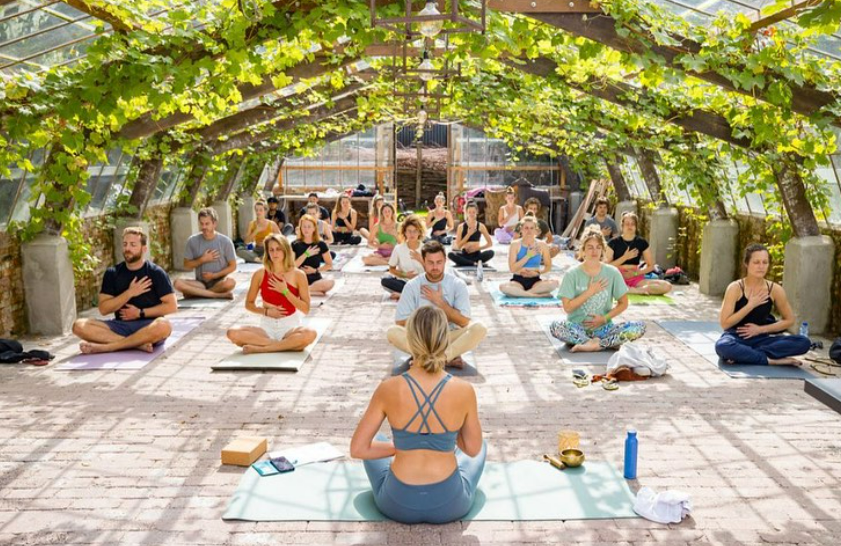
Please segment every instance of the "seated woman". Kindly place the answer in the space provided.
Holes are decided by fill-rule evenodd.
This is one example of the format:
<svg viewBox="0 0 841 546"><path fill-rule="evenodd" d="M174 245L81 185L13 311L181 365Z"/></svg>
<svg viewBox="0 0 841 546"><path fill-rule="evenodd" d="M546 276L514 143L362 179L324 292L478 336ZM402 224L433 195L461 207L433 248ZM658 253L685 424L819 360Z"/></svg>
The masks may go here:
<svg viewBox="0 0 841 546"><path fill-rule="evenodd" d="M310 203L305 207L305 214L308 214L317 220L317 231L320 239L324 241L328 246L334 243L333 233L332 231L331 224L319 218L321 208L319 205ZM335 253L331 251L331 255L335 258Z"/></svg>
<svg viewBox="0 0 841 546"><path fill-rule="evenodd" d="M549 273L552 265L549 247L546 243L537 239L538 223L534 215L526 215L520 223L519 228L523 238L513 241L509 254L509 267L513 275L511 281L500 286L500 291L510 297L551 297L551 292L558 287L558 282L554 280L542 280L540 275Z"/></svg>
<svg viewBox="0 0 841 546"><path fill-rule="evenodd" d="M413 359L409 372L387 379L377 388L351 440L350 453L352 457L362 459L373 490L376 506L386 516L401 523L444 523L457 520L469 512L473 504L478 483L484 468L486 449L478 416L476 396L473 386L444 372L448 339L448 320L444 311L432 306L422 306L410 316L407 323L407 336ZM393 444L377 433L384 420L388 420L393 432Z"/></svg>
<svg viewBox="0 0 841 546"><path fill-rule="evenodd" d="M264 249L263 242L268 235L275 234L280 234L280 229L276 223L267 218L267 214L268 208L266 202L261 200L256 202L254 206L256 220L249 222L247 233L244 238L247 247L238 249L235 253L249 263L259 263L264 255Z"/></svg>
<svg viewBox="0 0 841 546"><path fill-rule="evenodd" d="M431 224L430 240L435 240L444 245L450 245L452 242L452 236L448 234L454 228L454 221L451 212L445 208L446 199L443 193L438 193L435 198L435 208L431 210L427 218L427 222Z"/></svg>
<svg viewBox="0 0 841 546"><path fill-rule="evenodd" d="M571 269L564 275L559 292L568 319L552 322L550 326L551 335L571 346L571 352L585 351L593 352L611 348L618 348L621 344L638 339L645 334L644 322L613 323L614 319L628 308L627 288L621 274L616 267L600 262L606 246L599 228L588 229L584 232L581 243L585 261Z"/></svg>
<svg viewBox="0 0 841 546"><path fill-rule="evenodd" d="M310 297L305 274L295 266L291 246L285 236L274 234L267 236L264 243L266 250L263 259L263 267L253 274L246 300L246 310L261 315L261 326L235 326L227 331L227 337L234 343L243 349L243 353L261 353L291 351L301 351L316 339L317 334L314 330L301 326L302 317L310 311ZM262 300L262 306L257 306L256 301L259 292Z"/></svg>
<svg viewBox="0 0 841 546"><path fill-rule="evenodd" d="M648 243L645 239L637 235L638 218L634 212L627 212L622 215L621 222L621 234L609 241L605 256L605 262L618 268L622 275L630 293L634 294L655 295L662 295L671 291L672 285L667 281L656 279L646 279L645 275L651 272L655 269L654 259ZM640 267L641 259L645 262L645 267Z"/></svg>
<svg viewBox="0 0 841 546"><path fill-rule="evenodd" d="M297 232L297 240L291 245L295 255L295 265L303 270L306 275L310 293L314 295L325 295L335 284L334 280L322 278L321 272L332 269L332 257L329 248L325 242L321 240L317 231L317 219L307 213L299 221Z"/></svg>
<svg viewBox="0 0 841 546"><path fill-rule="evenodd" d="M390 204L385 204L381 210L381 218L371 233L368 244L376 249L374 253L363 257L363 264L370 266L377 266L388 265L390 257L397 242L397 228L396 217L394 207Z"/></svg>
<svg viewBox="0 0 841 546"><path fill-rule="evenodd" d="M512 187L508 187L505 194L506 204L501 207L498 212L498 227L493 234L497 241L502 244L510 244L514 237L514 232L517 225L524 215L523 208L515 203L516 195L515 191Z"/></svg>
<svg viewBox="0 0 841 546"><path fill-rule="evenodd" d="M384 199L382 195L376 195L373 199L371 211L371 215L369 217L369 226L372 231L374 229L379 220L382 207L384 203ZM370 239L370 231L365 228L360 228L359 232L363 239L367 241Z"/></svg>
<svg viewBox="0 0 841 546"><path fill-rule="evenodd" d="M560 245L560 241L561 237L553 234L547 222L541 219L541 214L542 206L539 200L535 197L531 197L525 201L524 205L525 213L524 217L530 214L537 219L538 225L537 239L545 241L549 245L550 255L553 258L559 254L561 250ZM515 230L515 239L520 238L519 226L523 223L521 222Z"/></svg>
<svg viewBox="0 0 841 546"><path fill-rule="evenodd" d="M804 354L809 351L811 342L806 336L782 334L794 324L795 318L782 285L764 279L770 267L770 258L767 248L760 244L751 244L745 249L744 259L746 277L730 284L726 290L720 313L720 323L724 332L715 345L716 352L720 358L734 364L773 365L801 365L800 361L791 357ZM773 306L778 310L782 320L776 320L772 313Z"/></svg>
<svg viewBox="0 0 841 546"><path fill-rule="evenodd" d="M350 197L343 195L337 200L336 205L332 213L332 229L334 236L334 240L336 244L342 244L357 245L361 243L362 239L359 235L353 235L356 229L358 212L352 208Z"/></svg>
<svg viewBox="0 0 841 546"><path fill-rule="evenodd" d="M381 283L384 288L391 293L392 299L398 299L407 281L425 272L421 255L421 236L425 230L423 222L419 216L412 214L403 221L399 228L399 234L402 242L395 247L389 259L389 275L382 278Z"/></svg>
<svg viewBox="0 0 841 546"><path fill-rule="evenodd" d="M478 222L478 206L475 201L468 201L465 207L465 221L456 229L456 239L454 247L461 250L449 252L448 257L458 266L474 266L480 262L487 263L494 257L494 250L487 250L493 246L493 242L487 229L484 224ZM484 238L484 245L479 241Z"/></svg>

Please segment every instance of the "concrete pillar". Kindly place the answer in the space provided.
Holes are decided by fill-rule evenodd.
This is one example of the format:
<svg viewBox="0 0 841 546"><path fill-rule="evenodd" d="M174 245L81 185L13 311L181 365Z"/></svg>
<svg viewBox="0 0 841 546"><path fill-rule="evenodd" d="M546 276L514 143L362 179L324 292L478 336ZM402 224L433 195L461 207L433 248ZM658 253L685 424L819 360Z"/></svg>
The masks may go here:
<svg viewBox="0 0 841 546"><path fill-rule="evenodd" d="M621 233L621 219L622 215L626 212L630 212L637 213L637 205L636 201L629 200L627 201L621 201L616 204L614 215L614 219Z"/></svg>
<svg viewBox="0 0 841 546"><path fill-rule="evenodd" d="M831 286L833 279L833 265L835 257L835 248L832 239L826 236L793 237L786 245L783 281L783 286L796 318L795 324L791 330L796 333L801 322L808 322L810 334L817 334L826 332L829 326L830 311L832 300Z"/></svg>
<svg viewBox="0 0 841 546"><path fill-rule="evenodd" d="M574 191L569 193L569 204L570 218L575 215L579 208L582 202L583 198L582 192L578 191Z"/></svg>
<svg viewBox="0 0 841 546"><path fill-rule="evenodd" d="M657 208L652 214L650 222L650 235L649 242L655 262L660 265L664 270L676 266L677 253L672 248L677 240L679 221L679 215L676 208L669 207Z"/></svg>
<svg viewBox="0 0 841 546"><path fill-rule="evenodd" d="M144 221L130 218L116 218L113 235L114 247L114 265L118 264L124 261L123 252L123 230L128 227L140 227L147 236L147 251L143 258L150 259L150 251L153 238L149 223Z"/></svg>
<svg viewBox="0 0 841 546"><path fill-rule="evenodd" d="M242 197L242 202L238 208L237 222L238 234L239 238L243 238L247 232L249 223L255 219L254 205L256 201L255 197L249 196ZM287 217L289 216L287 212Z"/></svg>
<svg viewBox="0 0 841 546"><path fill-rule="evenodd" d="M69 332L76 317L75 288L73 267L69 254L67 242L63 237L53 235L41 234L32 241L22 245L23 274L27 314L29 329L32 334L51 335L63 335Z"/></svg>
<svg viewBox="0 0 841 546"><path fill-rule="evenodd" d="M712 296L722 296L730 282L737 278L739 265L737 255L739 231L738 223L730 219L718 219L710 222L703 228L700 267L699 289L701 293Z"/></svg>
<svg viewBox="0 0 841 546"><path fill-rule="evenodd" d="M170 218L171 222L171 233L173 265L173 269L181 271L185 270L183 264L185 256L187 239L192 235L198 232L198 220L197 213L189 207L177 207L172 209Z"/></svg>
<svg viewBox="0 0 841 546"><path fill-rule="evenodd" d="M217 212L218 220L216 231L225 235L232 239L235 237L233 229L233 213L231 205L226 201L214 201L211 206Z"/></svg>

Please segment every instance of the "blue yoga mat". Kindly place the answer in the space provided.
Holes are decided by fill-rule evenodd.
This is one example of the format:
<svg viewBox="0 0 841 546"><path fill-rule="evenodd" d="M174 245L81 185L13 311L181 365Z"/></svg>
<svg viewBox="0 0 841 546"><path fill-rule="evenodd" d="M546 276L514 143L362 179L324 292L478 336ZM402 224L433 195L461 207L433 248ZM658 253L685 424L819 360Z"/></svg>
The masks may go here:
<svg viewBox="0 0 841 546"><path fill-rule="evenodd" d="M723 332L717 322L670 321L662 321L657 323L682 343L692 349L708 361L716 366L730 377L741 378L792 379L808 379L814 376L802 368L794 366L734 365L727 364L719 358L715 351L715 343Z"/></svg>
<svg viewBox="0 0 841 546"><path fill-rule="evenodd" d="M503 307L529 307L552 308L562 308L562 302L557 297L558 289L552 292L552 296L544 298L520 298L510 297L502 293L499 289L499 283L490 284L489 293L493 299L496 305Z"/></svg>
<svg viewBox="0 0 841 546"><path fill-rule="evenodd" d="M823 403L836 412L841 413L841 379L831 379L811 378L804 381L804 391Z"/></svg>
<svg viewBox="0 0 841 546"><path fill-rule="evenodd" d="M596 519L637 518L632 508L634 496L621 474L613 465L602 462L587 462L580 468L559 471L548 464L534 461L520 461L511 463L488 463L481 478L474 507L462 520L507 521ZM303 466L284 474L262 477L252 468L248 468L223 515L224 520L269 521L382 521L387 519L376 509L370 485L362 464L354 462L327 462Z"/></svg>

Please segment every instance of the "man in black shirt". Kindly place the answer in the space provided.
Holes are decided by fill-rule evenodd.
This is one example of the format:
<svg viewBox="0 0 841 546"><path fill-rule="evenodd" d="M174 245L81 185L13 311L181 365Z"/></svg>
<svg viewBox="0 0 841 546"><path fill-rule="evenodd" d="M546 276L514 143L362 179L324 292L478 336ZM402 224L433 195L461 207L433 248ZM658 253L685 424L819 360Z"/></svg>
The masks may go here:
<svg viewBox="0 0 841 546"><path fill-rule="evenodd" d="M154 346L163 342L172 332L171 322L162 317L177 311L176 296L168 276L162 268L144 259L147 248L147 236L138 228L129 227L123 231L123 256L126 261L106 270L99 296L99 312L103 315L114 313L115 318L110 320L78 319L73 326L73 333L84 340L79 346L83 353L101 353L132 349L138 349L151 352Z"/></svg>
<svg viewBox="0 0 841 546"><path fill-rule="evenodd" d="M269 207L266 215L269 220L276 223L284 236L289 236L294 232L294 228L291 223L287 223L285 214L279 207L279 199L273 196L267 199L267 203Z"/></svg>
<svg viewBox="0 0 841 546"><path fill-rule="evenodd" d="M304 207L301 212L301 216L307 213L306 208L309 206L314 205L319 208L319 219L323 221L331 221L331 215L329 211L324 207L318 204L318 194L312 191L308 196L308 200L307 207Z"/></svg>

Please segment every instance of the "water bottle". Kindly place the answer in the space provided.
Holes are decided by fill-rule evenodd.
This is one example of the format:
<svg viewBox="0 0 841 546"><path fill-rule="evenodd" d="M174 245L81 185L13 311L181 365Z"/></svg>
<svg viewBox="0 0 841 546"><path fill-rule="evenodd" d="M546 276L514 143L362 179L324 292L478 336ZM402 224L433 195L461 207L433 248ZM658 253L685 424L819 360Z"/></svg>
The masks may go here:
<svg viewBox="0 0 841 546"><path fill-rule="evenodd" d="M477 281L478 282L482 282L483 280L483 262L479 261L477 265L476 275Z"/></svg>
<svg viewBox="0 0 841 546"><path fill-rule="evenodd" d="M638 443L636 430L630 429L627 432L627 437L625 441L624 466L624 479L636 479L637 475L637 465Z"/></svg>
<svg viewBox="0 0 841 546"><path fill-rule="evenodd" d="M808 322L802 322L800 326L799 333L800 336L809 337L809 329Z"/></svg>

